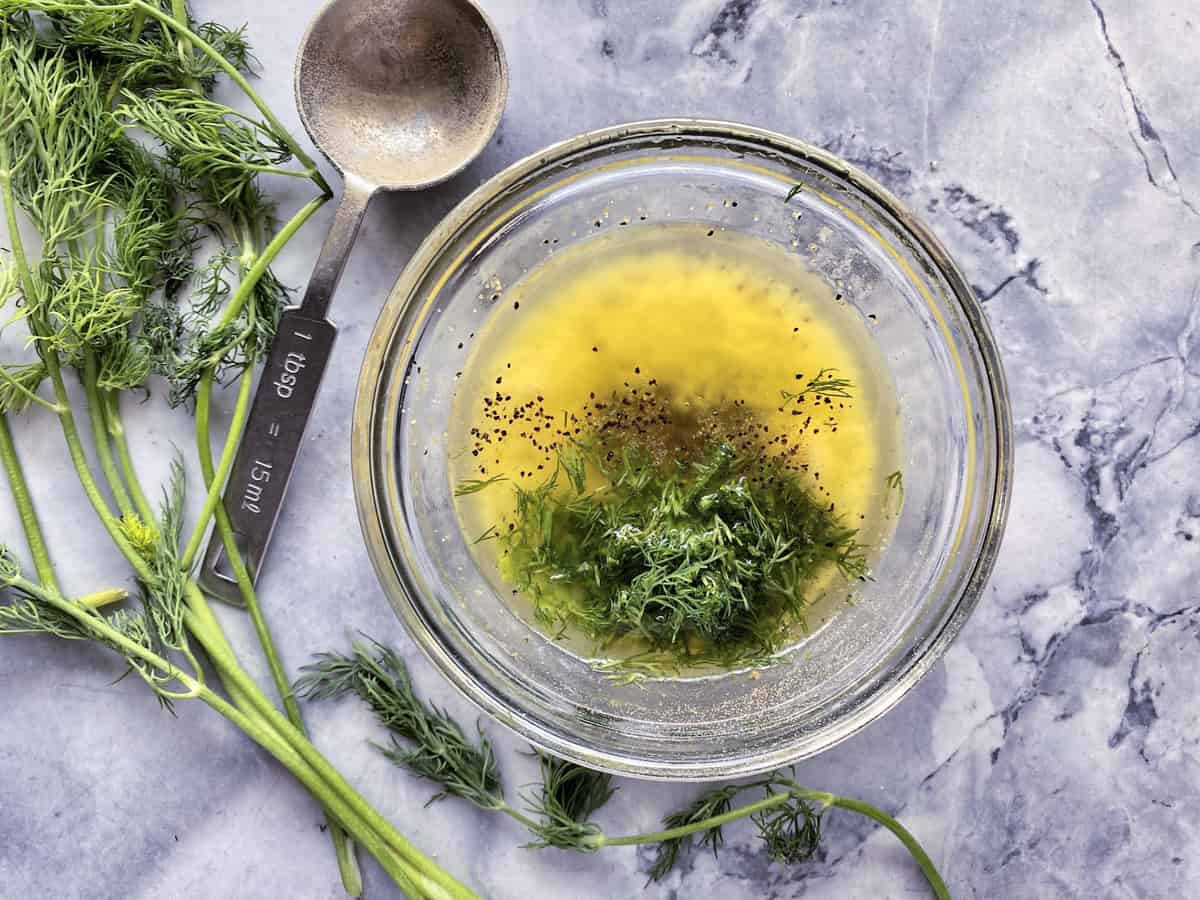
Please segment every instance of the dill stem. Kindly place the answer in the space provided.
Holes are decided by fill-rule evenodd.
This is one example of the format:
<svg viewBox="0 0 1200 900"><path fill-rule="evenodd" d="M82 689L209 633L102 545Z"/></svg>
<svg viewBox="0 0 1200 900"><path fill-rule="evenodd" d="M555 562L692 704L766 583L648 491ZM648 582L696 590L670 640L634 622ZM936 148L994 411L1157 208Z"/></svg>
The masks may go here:
<svg viewBox="0 0 1200 900"><path fill-rule="evenodd" d="M277 649L273 636L259 603L255 589L235 541L230 520L222 502L215 507L216 528L235 576L242 599L249 614L269 669L288 719L296 728L307 736L307 730ZM196 402L196 442L202 477L206 488L210 488L215 480L209 424L214 372L210 369L202 375ZM361 896L361 877L353 849L342 827L326 808L326 819L343 883L350 896Z"/></svg>
<svg viewBox="0 0 1200 900"><path fill-rule="evenodd" d="M387 820L365 801L304 735L289 722L255 685L233 657L219 647L210 647L206 645L205 649L214 665L225 670L226 679L243 691L263 720L300 754L324 783L356 810L366 824L385 837L388 843L399 856L417 867L433 869L429 875L453 897L469 897L473 895L449 874L438 867L397 831ZM206 633L202 630L196 635L204 645ZM348 825L345 816L338 814L339 820Z"/></svg>
<svg viewBox="0 0 1200 900"><path fill-rule="evenodd" d="M824 805L838 807L864 815L882 825L894 834L909 852L921 870L929 884L937 900L951 900L949 891L936 867L918 840L897 820L882 810L861 801L845 797L800 789L797 793Z"/></svg>
<svg viewBox="0 0 1200 900"><path fill-rule="evenodd" d="M218 665L212 654L219 652L229 659L237 661L236 653L196 583L190 580L183 586L189 609L185 617L185 623L190 633L199 640L212 661L218 677L229 696L239 708L249 715L259 718L255 707L241 686L232 682L226 674L227 666Z"/></svg>
<svg viewBox="0 0 1200 900"><path fill-rule="evenodd" d="M239 728L289 770L326 809L335 809L354 830L356 838L409 897L451 898L472 896L464 886L458 894L445 890L416 865L395 855L385 837L374 830L351 805L332 790L291 746L284 737L211 692L200 694L201 699ZM361 892L361 876L357 883L358 896ZM348 892L355 885L346 884Z"/></svg>
<svg viewBox="0 0 1200 900"><path fill-rule="evenodd" d="M186 0L171 0L171 14L187 31L191 32ZM181 32L177 41L177 50L181 63L185 64L192 51L191 45L186 34ZM187 85L191 90L200 93L200 85L194 77L188 76Z"/></svg>
<svg viewBox="0 0 1200 900"><path fill-rule="evenodd" d="M251 370L249 366L243 376L242 391L245 395L245 402L240 394L214 480L209 486L203 509L193 528L182 562L183 569L190 569L219 502L234 459L248 412ZM310 216L325 203L327 197L319 197L310 201L295 214L272 239L250 267L223 312L215 327L217 331L228 325L238 313L258 281L278 254Z"/></svg>
<svg viewBox="0 0 1200 900"><path fill-rule="evenodd" d="M592 845L597 847L608 846L622 846L661 842L680 838L717 827L749 816L757 812L787 803L792 798L788 792L782 792L769 795L759 800L727 812L698 822L659 831L633 835L613 837L601 834L594 837Z"/></svg>
<svg viewBox="0 0 1200 900"><path fill-rule="evenodd" d="M99 459L102 472L123 517L132 518L135 514L134 506L113 458L110 437L104 422L104 412L97 383L98 378L96 357L93 350L87 349L84 355L83 383L85 392L87 412L91 427L93 442Z"/></svg>
<svg viewBox="0 0 1200 900"><path fill-rule="evenodd" d="M521 812L504 801L502 805L495 807L496 810L505 814L519 823L533 833L537 834L542 824Z"/></svg>
<svg viewBox="0 0 1200 900"><path fill-rule="evenodd" d="M145 495L134 465L126 437L126 432L120 411L119 396L114 390L101 393L102 407L105 425L115 447L119 464L136 509L144 522L151 523L155 521L155 515Z"/></svg>
<svg viewBox="0 0 1200 900"><path fill-rule="evenodd" d="M18 576L9 583L73 618L92 634L130 659L138 659L187 690L180 692L159 689L164 696L200 699L231 722L278 760L317 798L339 811L343 821L352 823L357 836L391 876L412 896L449 900L473 898L473 894L412 847L416 860L393 856L393 843L387 831L395 832L351 787L345 786L350 796L344 796L294 745L294 736L278 730L231 705L205 685L203 681L184 672L164 657L133 641L93 611L63 597L58 593ZM382 831L364 812L373 813L387 827ZM314 749L313 753L329 768L329 764ZM262 696L251 683L251 692Z"/></svg>
<svg viewBox="0 0 1200 900"><path fill-rule="evenodd" d="M38 304L36 288L24 249L16 213L17 206L12 187L12 171L7 138L5 136L0 139L0 199L3 203L11 255L18 274L26 305L36 309Z"/></svg>
<svg viewBox="0 0 1200 900"><path fill-rule="evenodd" d="M202 541L217 508L221 503L224 487L232 468L244 426L249 413L250 397L254 374L253 367L247 367L239 379L239 390L227 436L218 465L208 486L208 491L202 508L180 561L182 571L190 571L197 555Z"/></svg>
<svg viewBox="0 0 1200 900"><path fill-rule="evenodd" d="M12 437L6 414L0 413L0 456L26 538L28 547L40 582L57 594L59 588L44 537Z"/></svg>
<svg viewBox="0 0 1200 900"><path fill-rule="evenodd" d="M96 591L77 597L76 602L82 606L95 610L117 603L122 602L128 598L129 594L127 590L114 588Z"/></svg>
<svg viewBox="0 0 1200 900"><path fill-rule="evenodd" d="M43 355L53 385L57 401L61 408L58 416L72 462L85 493L106 531L141 579L148 583L153 581L152 574L144 559L130 546L121 531L118 522L109 508L91 471L71 408L58 357L55 351L49 350Z"/></svg>
<svg viewBox="0 0 1200 900"><path fill-rule="evenodd" d="M227 326L237 315L260 279L278 254L300 228L328 199L328 195L315 198L307 203L296 212L271 240L248 269L213 329L218 330Z"/></svg>
<svg viewBox="0 0 1200 900"><path fill-rule="evenodd" d="M174 16L143 0L130 0L130 7L153 17L185 39L215 62L242 91L260 112L279 138L285 142L292 154L309 172L309 176L327 197L333 194L314 161L277 118L271 109L249 83L242 73L214 48L188 27L186 20L178 21ZM183 0L173 0L173 4L183 5Z"/></svg>
<svg viewBox="0 0 1200 900"><path fill-rule="evenodd" d="M785 804L797 797L812 803L822 810L837 807L863 815L882 825L894 834L908 851L924 875L937 900L950 900L950 895L944 881L930 858L915 836L893 817L882 810L862 801L825 792L816 791L788 783L787 790L771 794L757 801L716 816L675 828L635 835L612 837L601 834L592 837L589 841L590 848L655 843L677 839L709 830L752 815L761 811ZM525 822L524 818L517 814L516 819Z"/></svg>

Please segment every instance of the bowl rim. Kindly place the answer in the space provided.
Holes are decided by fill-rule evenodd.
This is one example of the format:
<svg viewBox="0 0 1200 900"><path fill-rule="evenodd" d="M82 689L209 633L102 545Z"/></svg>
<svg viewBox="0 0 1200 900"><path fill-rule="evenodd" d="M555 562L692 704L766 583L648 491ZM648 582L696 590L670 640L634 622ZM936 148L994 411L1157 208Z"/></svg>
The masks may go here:
<svg viewBox="0 0 1200 900"><path fill-rule="evenodd" d="M773 131L731 121L681 117L642 120L599 128L551 144L512 163L471 192L440 221L417 248L395 282L373 328L361 368L352 420L352 477L360 527L376 574L389 601L417 646L456 690L489 716L534 745L582 765L632 777L693 781L741 777L768 771L828 750L886 714L923 679L940 659L976 607L997 559L1009 511L1013 478L1013 426L1007 383L997 346L982 307L971 286L938 238L890 191L866 173L824 149ZM980 498L980 514L984 517L979 552L942 627L922 640L907 667L846 719L829 724L817 749L799 752L792 744L732 760L706 760L694 763L661 762L595 749L549 729L503 701L489 685L473 677L429 629L407 585L395 569L383 527L378 487L381 474L376 470L374 426L386 364L413 289L450 239L490 202L520 180L584 150L646 136L679 137L694 136L751 142L804 160L851 184L884 210L911 237L946 282L978 350L991 403L995 436L994 479L979 489L991 499Z"/></svg>

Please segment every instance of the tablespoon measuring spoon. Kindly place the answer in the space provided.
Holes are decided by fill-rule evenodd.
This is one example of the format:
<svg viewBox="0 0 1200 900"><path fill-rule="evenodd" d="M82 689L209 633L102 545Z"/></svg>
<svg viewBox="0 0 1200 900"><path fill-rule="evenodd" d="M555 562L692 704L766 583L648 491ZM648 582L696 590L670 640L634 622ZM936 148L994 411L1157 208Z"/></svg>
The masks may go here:
<svg viewBox="0 0 1200 900"><path fill-rule="evenodd" d="M334 342L336 328L326 314L370 199L378 191L413 190L433 185L458 173L485 147L499 123L507 95L509 70L495 28L472 0L331 0L319 13L301 42L296 68L295 93L301 119L314 143L344 176L343 194L301 303L285 310L266 362L223 499L237 545L252 580L257 580ZM242 600L219 533L214 529L204 559L199 582L213 596L240 605Z"/></svg>

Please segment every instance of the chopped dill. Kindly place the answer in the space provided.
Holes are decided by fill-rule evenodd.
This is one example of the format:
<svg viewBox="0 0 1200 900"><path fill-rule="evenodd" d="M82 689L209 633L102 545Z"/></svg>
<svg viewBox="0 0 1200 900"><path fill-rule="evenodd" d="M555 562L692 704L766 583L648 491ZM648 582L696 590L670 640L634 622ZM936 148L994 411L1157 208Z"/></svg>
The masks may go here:
<svg viewBox="0 0 1200 900"><path fill-rule="evenodd" d="M473 541L473 545L476 545L488 540L496 538L498 534L497 526L494 524L490 526Z"/></svg>
<svg viewBox="0 0 1200 900"><path fill-rule="evenodd" d="M458 497L476 493L492 485L505 480L505 476L501 475L497 475L487 479L471 479L462 481L455 487L454 496Z"/></svg>
<svg viewBox="0 0 1200 900"><path fill-rule="evenodd" d="M837 376L837 369L829 368L822 368L815 377L809 380L799 392L790 392L786 390L781 390L781 396L784 401L798 401L808 396L849 399L852 397L850 390L853 386L851 380Z"/></svg>
<svg viewBox="0 0 1200 900"><path fill-rule="evenodd" d="M891 497L895 496L895 512L898 514L903 505L904 499L904 492L903 475L900 470L896 470L888 475L885 480L889 493L889 504L891 500Z"/></svg>
<svg viewBox="0 0 1200 900"><path fill-rule="evenodd" d="M662 454L628 434L617 444L594 439L562 448L554 473L534 488L515 487L515 514L510 530L499 536L502 572L534 602L538 618L549 626L574 627L602 646L631 637L665 661L691 665L765 665L795 623L801 624L817 580L834 568L851 580L867 577L866 555L855 530L844 525L830 507L807 490L786 462L750 445L727 441L702 442L692 454ZM665 673L652 656L639 667L648 674Z"/></svg>

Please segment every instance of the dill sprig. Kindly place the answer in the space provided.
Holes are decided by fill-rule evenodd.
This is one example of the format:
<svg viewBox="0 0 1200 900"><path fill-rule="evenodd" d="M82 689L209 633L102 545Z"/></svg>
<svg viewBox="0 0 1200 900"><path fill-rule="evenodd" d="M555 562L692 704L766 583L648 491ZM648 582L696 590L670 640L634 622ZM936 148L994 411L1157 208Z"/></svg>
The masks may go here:
<svg viewBox="0 0 1200 900"><path fill-rule="evenodd" d="M886 477L885 482L888 494L885 500L885 508L893 509L898 515L904 504L904 494L905 490L902 470L895 470Z"/></svg>
<svg viewBox="0 0 1200 900"><path fill-rule="evenodd" d="M804 787L795 780L795 769L775 772L758 780L712 787L682 808L663 817L661 830L617 837L606 833L593 818L616 793L610 775L537 751L541 781L524 795L526 811L515 809L504 800L501 778L489 740L480 730L476 743L466 738L464 730L444 711L424 703L415 693L404 664L396 652L370 639L355 643L351 654L320 653L296 685L296 692L314 701L354 694L364 701L404 746L395 752L376 744L398 767L444 788L435 798L456 795L487 811L504 813L527 829L533 838L525 846L534 849L549 847L591 854L609 846L648 845L655 851L648 873L650 881L661 881L694 849L710 849L717 858L725 841L724 827L742 820L752 822L771 859L788 865L808 860L819 850L823 812L834 806L865 815L892 831L912 854L939 900L949 900L949 894L935 866L915 838L889 814L861 801ZM758 795L757 799L735 806L745 795Z"/></svg>
<svg viewBox="0 0 1200 900"><path fill-rule="evenodd" d="M701 848L710 848L716 857L724 842L723 824L709 824L715 819L729 813L737 796L745 789L743 785L733 784L718 787L705 792L686 806L665 816L662 820L664 830L673 830L704 824L703 830L664 840L656 845L654 859L648 874L652 881L659 881L675 868L681 857L690 852L694 843Z"/></svg>
<svg viewBox="0 0 1200 900"><path fill-rule="evenodd" d="M486 479L467 479L459 482L454 489L454 496L459 497L476 493L496 483L506 480L506 477L502 475L497 475Z"/></svg>
<svg viewBox="0 0 1200 900"><path fill-rule="evenodd" d="M407 670L397 652L377 642L354 642L352 655L318 654L315 662L302 668L303 674L294 687L297 695L310 700L332 699L351 693L362 699L391 734L390 745L374 745L385 757L415 775L441 785L444 790L430 799L430 803L452 794L485 809L499 809L505 805L494 752L488 739L480 731L477 742L472 742L448 714L421 701L416 695Z"/></svg>
<svg viewBox="0 0 1200 900"><path fill-rule="evenodd" d="M220 66L209 53L181 53L176 33L136 3L87 3L50 0L0 0L0 139L6 142L12 194L42 237L42 254L22 286L8 270L0 280L0 297L20 295L22 316L32 315L45 326L35 339L76 366L88 350L99 355L105 384L112 389L141 388L152 373L168 378L172 403L192 400L208 370L220 381L238 375L265 357L289 293L268 268L239 291L242 279L276 228L274 208L255 182L264 172L312 178L325 187L315 169L288 167L297 145L272 117L246 115L207 97ZM192 22L194 34L236 71L246 71L253 60L242 30ZM220 243L221 277L208 268L196 274L192 263L199 247L213 237ZM158 145L145 146L125 134L134 127L152 136ZM181 306L181 289L196 278L196 288Z"/></svg>
<svg viewBox="0 0 1200 900"><path fill-rule="evenodd" d="M856 530L844 525L830 507L807 490L782 459L724 441L705 445L694 454L663 460L650 449L632 440L616 447L596 441L575 444L560 453L558 468L536 488L515 487L514 526L499 535L502 571L535 601L537 613L548 625L577 627L603 647L623 637L635 637L651 650L677 662L731 666L758 664L775 652L793 624L802 622L814 581L833 567L852 580L867 575L865 549L858 543ZM598 474L601 487L586 490L585 467Z"/></svg>
<svg viewBox="0 0 1200 900"><path fill-rule="evenodd" d="M507 803L493 747L480 727L474 740L446 711L425 703L417 696L405 664L394 650L370 638L353 642L351 654L319 653L294 685L296 696L312 701L336 699L352 693L365 703L390 734L389 744L371 743L379 752L397 766L442 788L429 800L430 804L452 794L484 810L502 812L522 823L535 836L530 846L584 849L601 830L588 820L613 794L610 776L539 753L542 780L537 790L525 795L526 813Z"/></svg>
<svg viewBox="0 0 1200 900"><path fill-rule="evenodd" d="M528 810L538 818L537 826L527 825L536 837L528 846L535 848L554 847L588 852L599 849L598 836L602 834L600 827L591 821L591 817L610 800L616 790L611 783L611 775L584 767L548 754L537 752L541 781L536 790L527 794L525 798Z"/></svg>
<svg viewBox="0 0 1200 900"><path fill-rule="evenodd" d="M785 389L780 392L782 399L786 402L794 401L798 402L803 398L811 396L825 398L851 399L852 395L850 391L853 386L852 380L837 376L837 369L831 368L821 368L815 377L808 380L799 392L790 392Z"/></svg>

